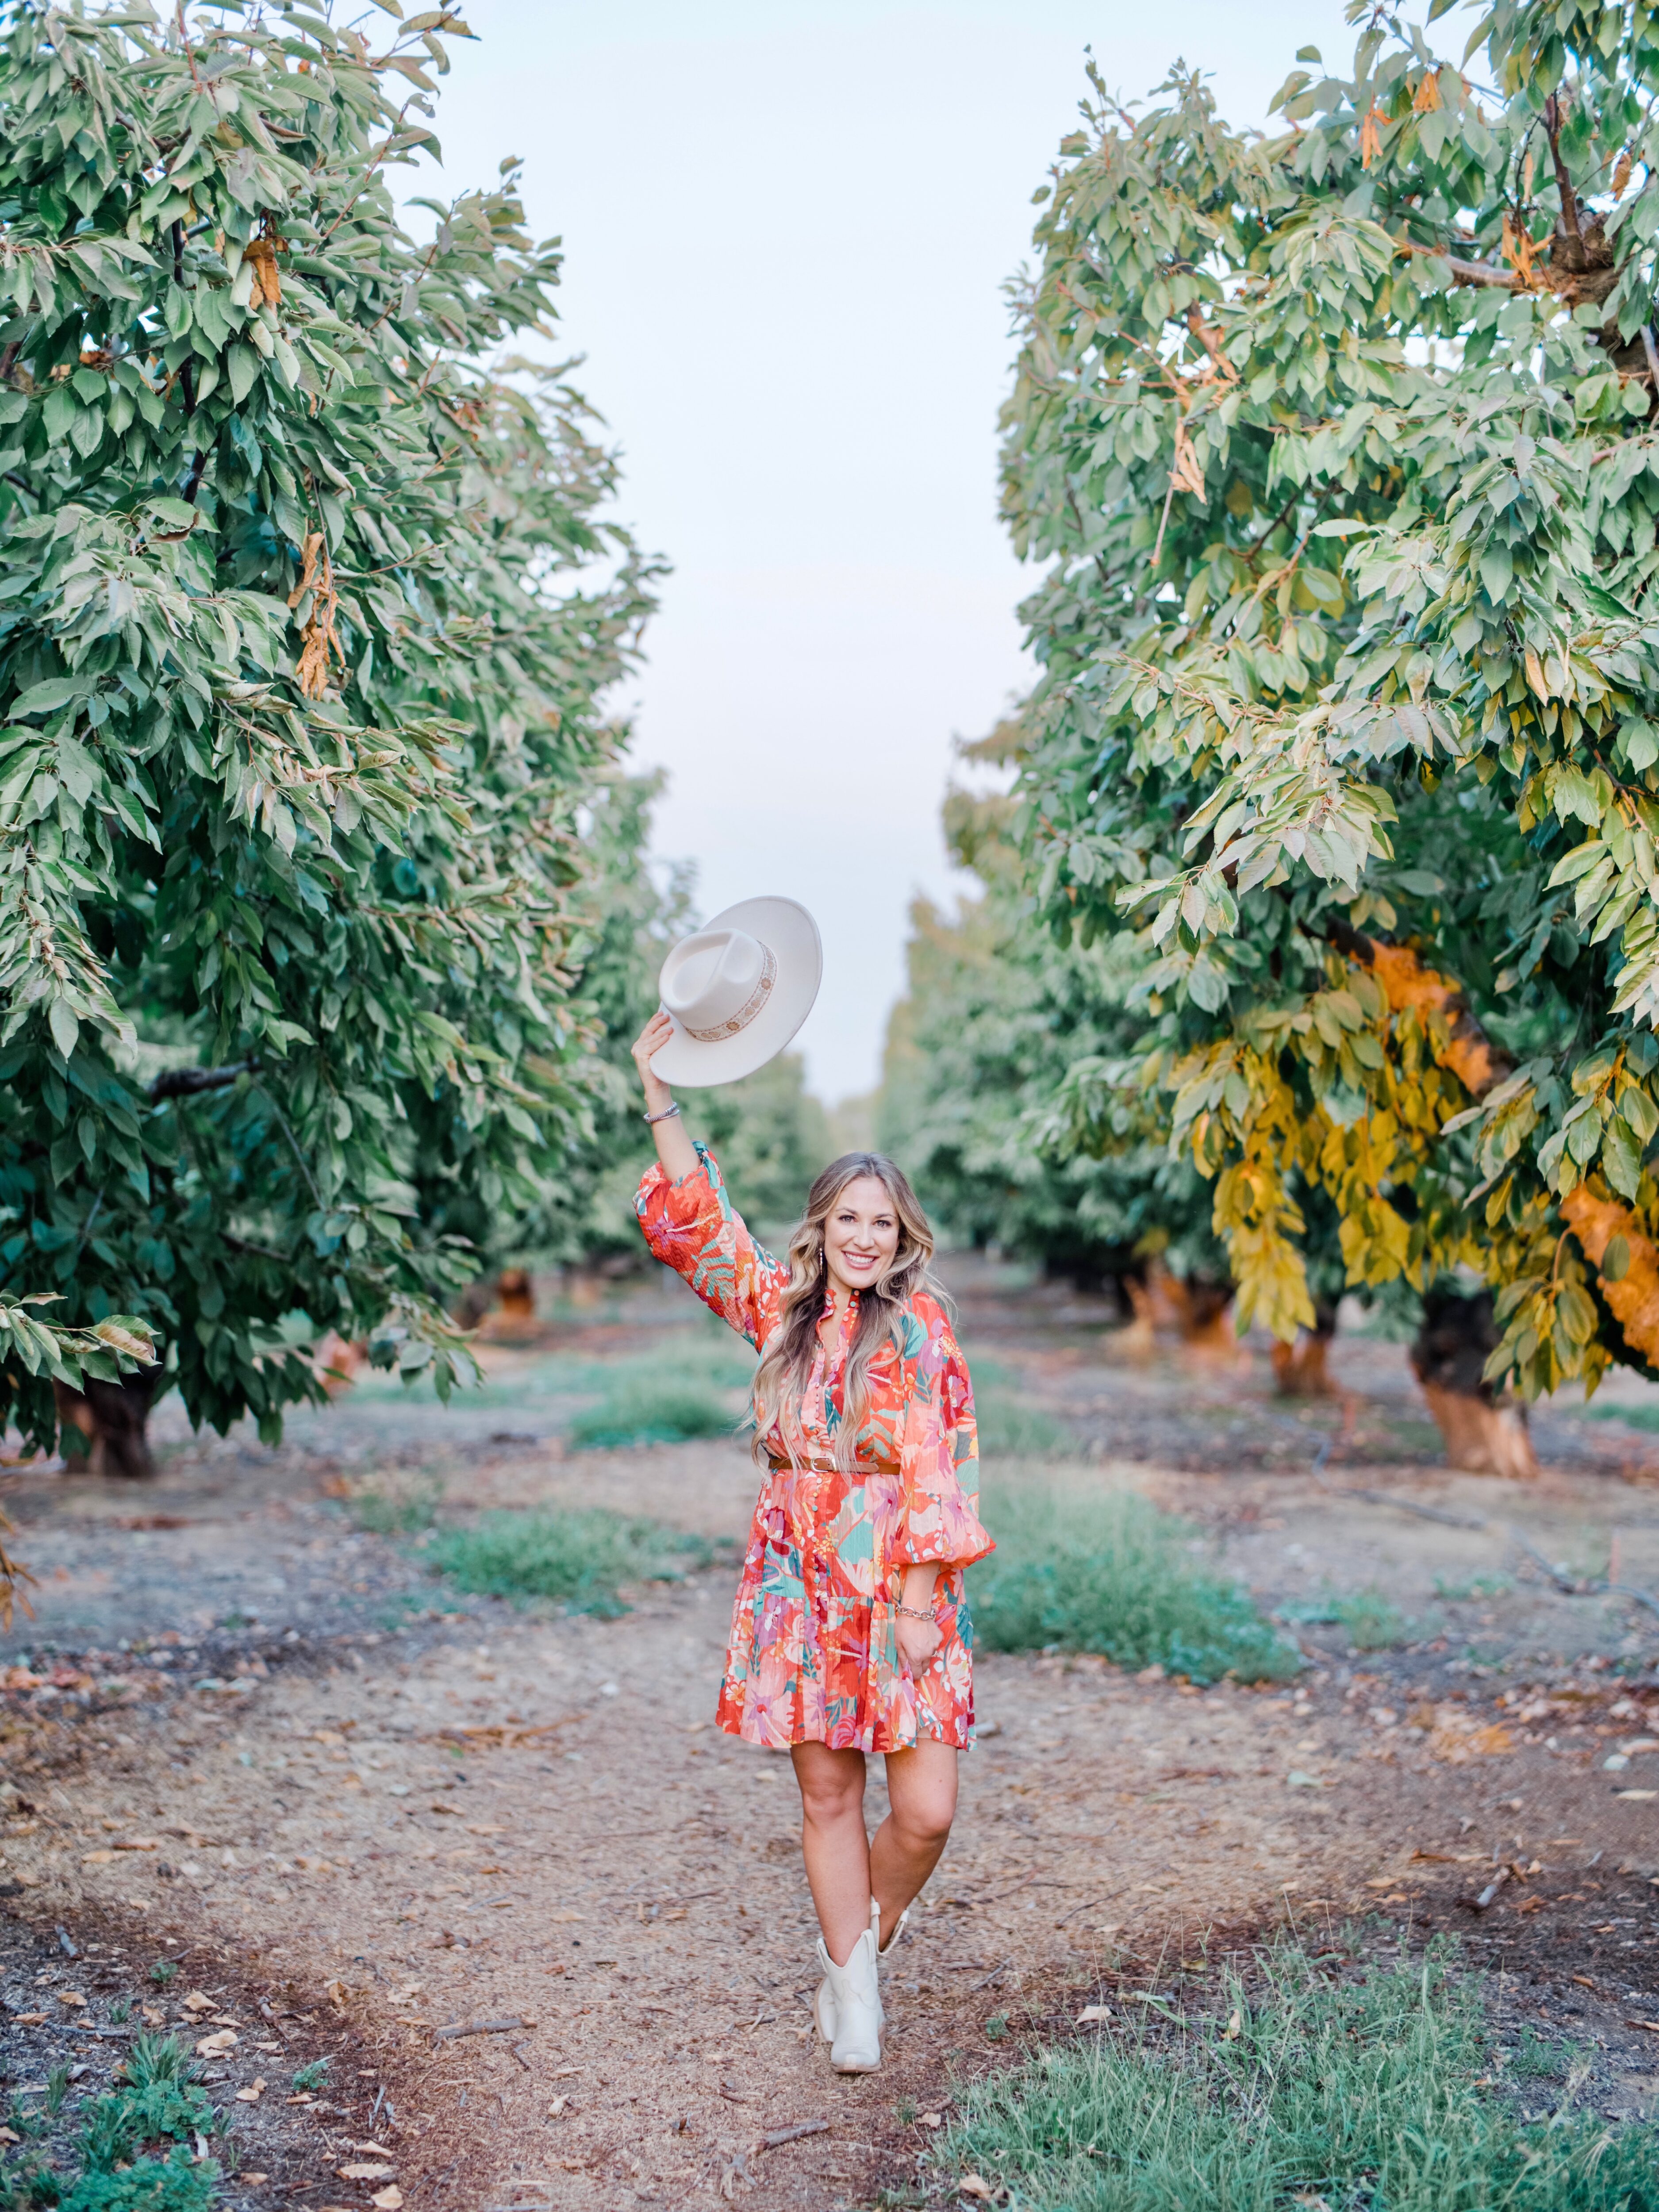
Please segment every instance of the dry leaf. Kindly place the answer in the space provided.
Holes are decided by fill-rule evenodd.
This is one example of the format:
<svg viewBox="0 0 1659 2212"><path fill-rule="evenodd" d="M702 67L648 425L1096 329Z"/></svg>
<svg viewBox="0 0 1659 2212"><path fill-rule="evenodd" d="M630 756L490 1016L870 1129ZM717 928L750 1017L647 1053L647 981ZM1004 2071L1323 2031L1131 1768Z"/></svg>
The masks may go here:
<svg viewBox="0 0 1659 2212"><path fill-rule="evenodd" d="M234 2093L236 2100L252 2104L257 2103L264 2093L266 2087L265 2081L261 2077L257 2077L252 2085L240 2088Z"/></svg>
<svg viewBox="0 0 1659 2212"><path fill-rule="evenodd" d="M1362 121L1359 141L1363 168L1368 169L1382 152L1379 124L1385 119L1374 100L1369 111Z"/></svg>
<svg viewBox="0 0 1659 2212"><path fill-rule="evenodd" d="M1224 2033L1224 2039L1237 2039L1242 2035L1242 2014L1237 2008L1231 2013Z"/></svg>
<svg viewBox="0 0 1659 2212"><path fill-rule="evenodd" d="M115 1850L122 1852L153 1852L159 1849L158 1838L139 1837L125 1839L118 1839L113 1845Z"/></svg>
<svg viewBox="0 0 1659 2212"><path fill-rule="evenodd" d="M165 2026L166 2019L165 2012L161 2008L143 2004L141 2008L142 2014L147 2026L156 2028Z"/></svg>
<svg viewBox="0 0 1659 2212"><path fill-rule="evenodd" d="M559 2118L566 2110L569 2103L568 2095L562 2094L553 2098L547 2109L547 2118Z"/></svg>
<svg viewBox="0 0 1659 2212"><path fill-rule="evenodd" d="M198 2040L195 2047L197 2055L208 2057L216 2057L228 2051L237 2044L239 2038L234 2030L225 2029Z"/></svg>
<svg viewBox="0 0 1659 2212"><path fill-rule="evenodd" d="M0 2142L14 2144L18 2143L21 2139L15 2132L6 2127L0 2127Z"/></svg>
<svg viewBox="0 0 1659 2212"><path fill-rule="evenodd" d="M43 2023L48 2015L43 2011L34 2011L14 2015L15 2025L35 2025Z"/></svg>
<svg viewBox="0 0 1659 2212"><path fill-rule="evenodd" d="M387 2160L393 2159L396 2155L391 2149L374 2141L367 2141L353 2144L354 2152L360 2156L370 2156Z"/></svg>
<svg viewBox="0 0 1659 2212"><path fill-rule="evenodd" d="M1620 1790L1613 1793L1618 1798L1628 1802L1650 1802L1659 1796L1659 1790L1638 1789Z"/></svg>
<svg viewBox="0 0 1659 2212"><path fill-rule="evenodd" d="M370 2161L351 2161L335 2170L340 2178L358 2180L386 2180L392 2175L394 2169L386 2164Z"/></svg>
<svg viewBox="0 0 1659 2212"><path fill-rule="evenodd" d="M990 2185L978 2173L970 2173L963 2177L957 2185L957 2191L962 2196L976 2197L990 2202L994 2193Z"/></svg>
<svg viewBox="0 0 1659 2212"><path fill-rule="evenodd" d="M270 2178L267 2173L258 2172L241 2172L234 2178L239 2184L246 2185L260 2185L268 2182Z"/></svg>
<svg viewBox="0 0 1659 2212"><path fill-rule="evenodd" d="M936 2129L943 2124L942 2114L935 2112L925 2112L919 2115L920 2123L927 2127Z"/></svg>
<svg viewBox="0 0 1659 2212"><path fill-rule="evenodd" d="M192 1990L184 1996L180 2001L185 2008L192 2012L211 2012L215 2007L215 2002L199 1990Z"/></svg>
<svg viewBox="0 0 1659 2212"><path fill-rule="evenodd" d="M83 1994L71 1990L63 1990L57 1993L58 2003L73 2008L81 2008L86 2005L87 2000Z"/></svg>
<svg viewBox="0 0 1659 2212"><path fill-rule="evenodd" d="M1080 2027L1087 2024L1109 2021L1113 2016L1109 2008L1103 2004L1092 2004L1085 2008L1077 2017L1076 2025Z"/></svg>
<svg viewBox="0 0 1659 2212"><path fill-rule="evenodd" d="M404 2203L404 2198L400 2190L395 2183L372 2195L370 2202L380 2212L398 2212Z"/></svg>
<svg viewBox="0 0 1659 2212"><path fill-rule="evenodd" d="M82 1856L81 1863L83 1868L112 1863L116 1855L112 1849L104 1848Z"/></svg>
<svg viewBox="0 0 1659 2212"><path fill-rule="evenodd" d="M325 1992L331 2005L338 2011L345 2010L349 2002L349 1993L343 1983L336 1978L326 1984Z"/></svg>

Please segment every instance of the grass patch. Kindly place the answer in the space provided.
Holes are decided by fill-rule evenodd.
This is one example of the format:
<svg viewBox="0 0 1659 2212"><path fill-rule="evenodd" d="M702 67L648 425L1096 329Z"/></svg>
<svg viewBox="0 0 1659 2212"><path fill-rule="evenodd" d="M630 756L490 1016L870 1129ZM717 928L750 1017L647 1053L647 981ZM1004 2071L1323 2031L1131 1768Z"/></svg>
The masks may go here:
<svg viewBox="0 0 1659 2212"><path fill-rule="evenodd" d="M28 2110L15 2098L7 2117L9 2127L22 2139L0 2170L0 2207L9 2212L55 2204L58 2212L208 2212L218 2197L222 2168L213 2159L195 2160L192 2140L198 2135L219 2140L227 2124L198 2083L198 2070L185 2045L175 2038L147 2035L136 2038L126 2062L126 2080L118 2090L90 2100L81 2111L70 2172L52 2168L40 2145L49 2118L63 2107L64 2094L56 2069L44 2112Z"/></svg>
<svg viewBox="0 0 1659 2212"><path fill-rule="evenodd" d="M635 1371L617 1374L602 1401L578 1414L569 1426L570 1440L579 1448L615 1448L650 1442L676 1442L733 1433L739 1418L713 1387L692 1376Z"/></svg>
<svg viewBox="0 0 1659 2212"><path fill-rule="evenodd" d="M629 1610L617 1594L623 1583L678 1579L690 1569L708 1564L714 1553L707 1540L645 1519L626 1519L599 1509L526 1512L496 1511L483 1514L471 1525L442 1530L426 1554L428 1564L469 1591L517 1600L538 1599L557 1602L568 1612L615 1618Z"/></svg>
<svg viewBox="0 0 1659 2212"><path fill-rule="evenodd" d="M1080 1448L1074 1431L1024 1395L994 1386L975 1389L975 1407L981 1459L994 1458L1037 1460L1078 1456Z"/></svg>
<svg viewBox="0 0 1659 2212"><path fill-rule="evenodd" d="M1275 1618L1290 1625L1340 1625L1346 1630L1351 1647L1362 1652L1393 1648L1413 1639L1414 1626L1393 1606L1380 1589L1374 1585L1348 1593L1328 1592L1318 1599L1288 1603L1276 1609Z"/></svg>
<svg viewBox="0 0 1659 2212"><path fill-rule="evenodd" d="M1434 1585L1436 1595L1443 1600L1462 1601L1498 1596L1510 1593L1516 1586L1511 1577L1499 1574L1476 1577L1460 1582L1449 1582L1443 1577L1436 1576Z"/></svg>
<svg viewBox="0 0 1659 2212"><path fill-rule="evenodd" d="M1029 1487L995 1487L982 1506L982 1516L997 1540L998 1551L971 1571L970 1597L975 1639L988 1649L1013 1651L1049 1648L1102 1654L1122 1667L1138 1668L1155 1663L1205 1683L1231 1674L1243 1680L1285 1679L1299 1669L1300 1655L1259 1613L1246 1592L1198 1569L1190 1555L1191 1530L1134 1494L1090 1495Z"/></svg>
<svg viewBox="0 0 1659 2212"><path fill-rule="evenodd" d="M1637 1405L1613 1403L1593 1404L1573 1409L1574 1416L1598 1421L1615 1421L1637 1430L1650 1432L1659 1432L1659 1403L1644 1403Z"/></svg>
<svg viewBox="0 0 1659 2212"><path fill-rule="evenodd" d="M428 1481L399 1492L389 1492L371 1486L353 1492L349 1508L353 1523L361 1530L384 1535L414 1534L433 1526L443 1493L441 1483Z"/></svg>
<svg viewBox="0 0 1659 2212"><path fill-rule="evenodd" d="M1025 2212L1267 2212L1321 2202L1338 2212L1655 2212L1659 2131L1648 2125L1611 2126L1589 2114L1529 2124L1494 2090L1478 1993L1449 1982L1444 1953L1333 1985L1298 1951L1270 1954L1255 1985L1231 1978L1218 2018L1103 2036L1091 2047L1047 2052L1009 2075L990 2076L962 2092L965 2116L939 2146L938 2165L1006 2185Z"/></svg>

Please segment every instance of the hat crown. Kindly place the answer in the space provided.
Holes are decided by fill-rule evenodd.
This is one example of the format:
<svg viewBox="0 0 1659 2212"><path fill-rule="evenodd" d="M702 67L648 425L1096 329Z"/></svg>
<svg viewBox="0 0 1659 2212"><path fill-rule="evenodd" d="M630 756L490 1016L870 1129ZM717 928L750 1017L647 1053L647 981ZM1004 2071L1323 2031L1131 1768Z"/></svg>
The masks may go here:
<svg viewBox="0 0 1659 2212"><path fill-rule="evenodd" d="M769 988L775 964L762 941L738 927L701 932L677 945L665 964L659 986L662 1002L694 1037L746 1025Z"/></svg>

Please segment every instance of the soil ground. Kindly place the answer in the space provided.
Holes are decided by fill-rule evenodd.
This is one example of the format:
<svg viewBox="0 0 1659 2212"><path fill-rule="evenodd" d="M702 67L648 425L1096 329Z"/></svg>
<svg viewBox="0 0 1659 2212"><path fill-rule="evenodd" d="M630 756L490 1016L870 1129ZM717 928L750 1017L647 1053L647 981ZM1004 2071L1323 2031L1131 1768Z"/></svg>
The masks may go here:
<svg viewBox="0 0 1659 2212"><path fill-rule="evenodd" d="M1309 1662L1293 1686L1207 1688L1059 1656L982 1655L957 1833L891 1966L890 2063L877 2077L833 2078L809 2028L813 1929L787 1759L731 1741L710 1725L735 1565L756 1480L742 1446L723 1441L575 1452L563 1431L612 1363L702 1328L689 1296L654 1282L489 1351L489 1388L443 1409L369 1381L267 1449L247 1435L192 1438L172 1402L156 1415L161 1473L141 1490L34 1464L0 1474L0 1498L40 1583L0 1655L0 2027L9 2090L34 2110L57 2068L74 2070L59 2128L141 2025L188 2026L234 2124L227 2201L238 2207L591 2208L729 2201L809 2212L929 2194L929 2145L960 2081L1107 2005L1115 2033L1146 1992L1200 1994L1224 1957L1282 1926L1328 1944L1357 1919L1372 1945L1458 1936L1515 2063L1516 2094L1553 2110L1540 2048L1575 2065L1573 2095L1618 2118L1659 2110L1659 1395L1621 1381L1606 1420L1561 1406L1534 1421L1542 1475L1530 1486L1448 1474L1399 1346L1339 1338L1331 1400L1278 1401L1262 1347L1214 1358L1109 1332L1103 1306L966 1263L956 1271L965 1345L1004 1399L1065 1423L1073 1449L998 1479L1139 1490L1191 1519L1202 1550L1291 1624ZM667 1522L708 1540L714 1560L606 1620L459 1596L425 1570L419 1534L378 1534L403 1504L448 1522L495 1505L594 1504Z"/></svg>

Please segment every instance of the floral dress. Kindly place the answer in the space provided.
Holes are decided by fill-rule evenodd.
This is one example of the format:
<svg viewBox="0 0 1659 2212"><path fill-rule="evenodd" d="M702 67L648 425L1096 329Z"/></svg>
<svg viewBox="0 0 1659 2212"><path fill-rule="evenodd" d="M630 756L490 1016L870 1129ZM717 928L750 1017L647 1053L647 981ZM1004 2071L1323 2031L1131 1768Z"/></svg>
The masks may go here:
<svg viewBox="0 0 1659 2212"><path fill-rule="evenodd" d="M804 1394L794 1449L775 1425L763 1441L771 1463L757 1504L732 1622L716 1719L725 1731L775 1749L808 1741L878 1753L912 1747L922 1736L962 1749L973 1741L971 1630L962 1571L994 1548L977 1517L977 1448L969 1374L939 1303L921 1293L902 1311L899 1345L889 1338L866 1365L866 1402L849 1469L836 1466L834 1437L843 1416L842 1375L859 1302L854 1293L832 1351L819 1350ZM729 1201L716 1161L698 1144L699 1168L676 1183L659 1164L643 1176L635 1206L650 1249L759 1352L778 1323L789 1270L757 1245ZM895 1605L908 1565L949 1563L939 1583L936 1611L944 1641L918 1678L896 1650Z"/></svg>

